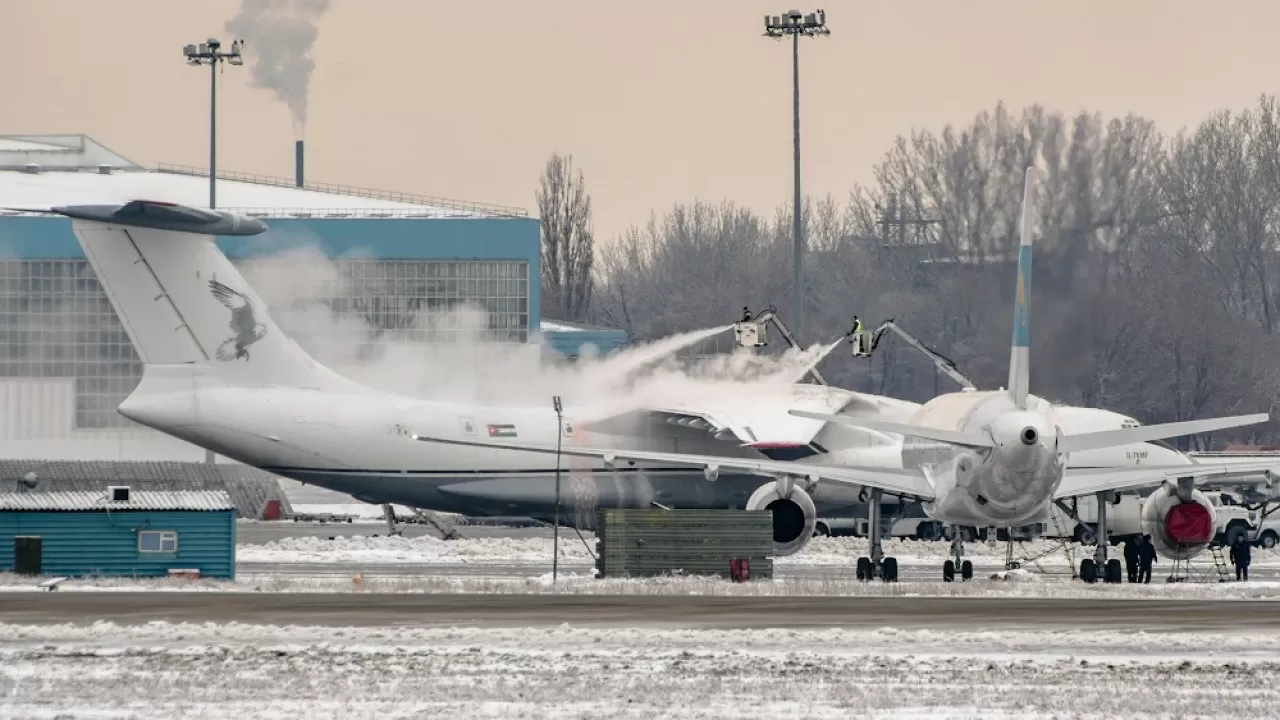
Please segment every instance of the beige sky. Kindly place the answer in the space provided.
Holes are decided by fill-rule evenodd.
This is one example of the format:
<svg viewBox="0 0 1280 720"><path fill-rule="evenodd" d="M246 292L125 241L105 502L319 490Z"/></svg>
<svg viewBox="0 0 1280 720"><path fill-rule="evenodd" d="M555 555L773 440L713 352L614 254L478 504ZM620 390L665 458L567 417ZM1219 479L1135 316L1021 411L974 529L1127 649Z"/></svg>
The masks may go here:
<svg viewBox="0 0 1280 720"><path fill-rule="evenodd" d="M606 239L676 201L729 198L767 213L791 193L790 48L761 37L763 15L788 10L788 2L749 0L469 0L336 0L319 22L307 131L307 179L517 205L533 210L537 176L551 151L573 152L594 197L598 234ZM803 41L801 52L803 175L806 193L842 195L869 172L899 133L964 121L1002 99L1016 108L1035 101L1065 111L1138 112L1175 131L1220 108L1249 106L1260 93L1280 92L1280 4L1273 0L900 0L826 0L830 37ZM207 165L207 73L184 65L180 47L212 35L231 40L224 27L240 0L4 0L0 39L0 133L85 132L137 162ZM251 87L247 68L228 68L220 80L219 167L293 177L293 128L288 109L267 91Z"/></svg>

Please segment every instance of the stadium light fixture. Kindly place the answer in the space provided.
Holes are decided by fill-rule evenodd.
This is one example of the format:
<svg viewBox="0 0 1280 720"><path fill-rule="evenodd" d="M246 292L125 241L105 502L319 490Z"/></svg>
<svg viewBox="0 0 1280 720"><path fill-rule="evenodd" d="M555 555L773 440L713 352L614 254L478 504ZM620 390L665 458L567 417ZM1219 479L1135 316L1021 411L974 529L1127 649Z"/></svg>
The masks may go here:
<svg viewBox="0 0 1280 720"><path fill-rule="evenodd" d="M825 11L820 9L813 13L804 14L798 10L792 9L781 15L765 16L765 29L764 36L779 40L789 35L793 38L793 119L794 137L793 276L793 329L798 342L802 341L804 307L803 264L804 237L803 232L800 164L799 63L799 38L823 36L831 34L826 25Z"/></svg>
<svg viewBox="0 0 1280 720"><path fill-rule="evenodd" d="M237 66L243 65L242 51L244 40L236 40L231 43L229 51L221 51L221 41L215 38L209 38L205 43L184 45L184 54L187 59L187 64L195 66L209 65L211 69L210 82L210 121L209 208L216 209L216 81L218 64L227 63Z"/></svg>

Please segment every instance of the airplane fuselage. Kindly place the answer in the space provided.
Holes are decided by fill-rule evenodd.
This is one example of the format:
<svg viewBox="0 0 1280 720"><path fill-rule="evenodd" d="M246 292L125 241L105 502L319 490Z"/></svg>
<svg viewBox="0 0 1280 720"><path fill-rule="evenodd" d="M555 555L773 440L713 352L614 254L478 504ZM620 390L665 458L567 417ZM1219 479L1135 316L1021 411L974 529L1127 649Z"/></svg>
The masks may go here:
<svg viewBox="0 0 1280 720"><path fill-rule="evenodd" d="M416 399L355 387L348 391L276 387L227 386L191 367L147 367L142 386L119 407L126 417L231 459L283 476L348 494L370 503L397 503L425 509L474 515L520 515L549 520L555 513L556 456L542 453L428 444L412 441L415 434L462 440L506 439L552 446L561 432L563 444L686 453L711 453L728 457L761 457L757 452L692 429L669 425L632 432L598 433L567 415L560 431L552 408L486 407ZM599 507L739 508L768 479L746 473L723 473L711 483L699 467L618 461L611 468L600 459L564 456L560 466L562 507L574 523L589 528ZM836 487L816 501L825 508L845 507L857 501L856 490Z"/></svg>

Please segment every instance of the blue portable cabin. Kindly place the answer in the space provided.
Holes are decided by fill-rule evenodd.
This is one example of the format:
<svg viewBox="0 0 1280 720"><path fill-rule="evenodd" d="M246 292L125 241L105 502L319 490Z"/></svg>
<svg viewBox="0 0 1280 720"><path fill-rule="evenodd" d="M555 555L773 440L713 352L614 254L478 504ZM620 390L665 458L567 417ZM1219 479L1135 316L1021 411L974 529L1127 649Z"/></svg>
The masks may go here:
<svg viewBox="0 0 1280 720"><path fill-rule="evenodd" d="M236 509L226 491L133 491L125 486L112 486L103 492L19 492L0 494L0 572L16 572L19 568L19 546L32 544L27 538L39 537L39 574L77 577L92 576L141 577L167 576L170 570L198 570L201 577L234 579L235 570Z"/></svg>

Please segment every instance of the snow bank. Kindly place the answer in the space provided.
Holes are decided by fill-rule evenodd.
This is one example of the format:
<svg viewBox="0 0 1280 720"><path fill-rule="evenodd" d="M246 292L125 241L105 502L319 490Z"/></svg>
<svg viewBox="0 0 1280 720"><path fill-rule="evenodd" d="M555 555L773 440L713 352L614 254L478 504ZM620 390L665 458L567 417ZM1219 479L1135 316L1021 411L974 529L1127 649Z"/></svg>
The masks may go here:
<svg viewBox="0 0 1280 720"><path fill-rule="evenodd" d="M327 539L310 537L287 538L269 543L238 548L238 559L247 562L292 563L416 563L421 564L482 563L511 565L551 563L553 539L549 537L469 538L447 541L431 536L409 538L381 536ZM796 555L774 559L777 566L830 566L854 568L858 558L868 554L868 542L861 538L829 538L814 538L806 548ZM1039 540L1015 546L1014 557L1026 562L1031 557L1042 566L1063 569L1078 565L1084 558L1093 556L1094 547ZM894 539L884 543L886 556L897 558L900 565L940 566L949 556L949 543ZM1003 565L1006 553L1006 544L967 543L964 555L978 565ZM593 562L588 550L573 532L561 534L560 557L562 562ZM1254 567L1280 566L1280 550L1254 549ZM1206 552L1194 562L1205 567L1212 567L1210 555ZM595 535L583 534L594 551Z"/></svg>
<svg viewBox="0 0 1280 720"><path fill-rule="evenodd" d="M288 563L293 562L350 564L357 563L417 563L421 564L482 563L513 565L551 563L553 559L553 539L549 537L493 538L469 538L447 541L431 536L408 537L398 536L338 537L333 540L313 537L291 537L260 545L241 546L237 548L237 559L242 562ZM562 536L560 542L560 557L562 561L592 562L591 556L576 535ZM594 537L587 540L594 545Z"/></svg>

